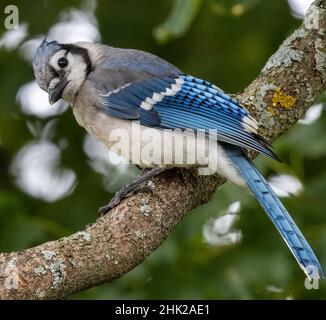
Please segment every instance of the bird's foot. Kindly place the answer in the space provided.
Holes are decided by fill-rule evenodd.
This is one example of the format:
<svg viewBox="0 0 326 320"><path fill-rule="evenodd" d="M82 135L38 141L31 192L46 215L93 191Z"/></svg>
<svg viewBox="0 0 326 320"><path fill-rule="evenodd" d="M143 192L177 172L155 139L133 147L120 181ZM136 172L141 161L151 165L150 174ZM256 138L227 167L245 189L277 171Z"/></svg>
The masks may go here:
<svg viewBox="0 0 326 320"><path fill-rule="evenodd" d="M150 183L150 179L156 176L167 169L163 168L152 168L154 169L147 170L137 177L134 181L120 189L111 200L110 203L104 206L99 209L99 215L101 216L107 213L116 206L124 199L129 197L134 194L138 191L144 191L153 192L153 185Z"/></svg>
<svg viewBox="0 0 326 320"><path fill-rule="evenodd" d="M145 182L135 185L132 183L128 185L127 185L120 190L116 192L116 193L109 203L99 209L99 214L100 216L104 215L114 208L115 207L124 199L129 197L134 194L138 191L144 191L153 192L153 187L149 184L149 180Z"/></svg>

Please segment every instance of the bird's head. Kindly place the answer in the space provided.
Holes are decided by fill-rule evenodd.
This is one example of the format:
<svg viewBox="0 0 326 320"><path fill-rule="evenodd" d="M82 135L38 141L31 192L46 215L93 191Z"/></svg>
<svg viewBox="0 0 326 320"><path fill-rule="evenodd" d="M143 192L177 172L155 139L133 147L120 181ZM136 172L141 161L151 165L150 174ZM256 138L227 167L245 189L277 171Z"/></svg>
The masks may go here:
<svg viewBox="0 0 326 320"><path fill-rule="evenodd" d="M87 49L80 46L77 44L61 44L55 41L49 42L44 40L38 48L35 54L33 64L34 72L38 85L49 94L49 101L51 105L56 102L61 98L72 104L75 98L75 97L88 74L92 69L91 63Z"/></svg>

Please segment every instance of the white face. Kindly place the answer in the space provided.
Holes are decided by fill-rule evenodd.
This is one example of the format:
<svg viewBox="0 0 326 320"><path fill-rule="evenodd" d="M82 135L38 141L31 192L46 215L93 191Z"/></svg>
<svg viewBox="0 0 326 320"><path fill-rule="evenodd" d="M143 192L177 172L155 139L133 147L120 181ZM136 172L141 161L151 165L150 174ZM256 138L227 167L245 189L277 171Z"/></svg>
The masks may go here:
<svg viewBox="0 0 326 320"><path fill-rule="evenodd" d="M51 58L49 62L50 66L59 74L69 82L64 91L62 97L67 101L71 103L74 99L76 94L79 90L81 86L84 81L87 74L87 65L84 60L82 56L78 54L73 54L64 49L56 52ZM50 81L48 89L53 89L59 83L60 79L59 77L55 77Z"/></svg>

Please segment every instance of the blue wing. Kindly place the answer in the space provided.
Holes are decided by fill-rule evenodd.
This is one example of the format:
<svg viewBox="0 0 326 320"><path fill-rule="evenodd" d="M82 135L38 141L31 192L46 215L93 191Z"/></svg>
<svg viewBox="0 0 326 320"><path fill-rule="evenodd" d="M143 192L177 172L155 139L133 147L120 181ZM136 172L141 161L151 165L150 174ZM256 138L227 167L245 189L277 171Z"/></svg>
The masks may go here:
<svg viewBox="0 0 326 320"><path fill-rule="evenodd" d="M112 116L130 120L139 120L141 124L150 127L174 129L215 130L217 140L257 151L274 158L279 159L265 142L257 134L257 123L243 107L235 100L207 81L183 74L177 76L154 77L130 83L114 91L110 92L104 96L104 110Z"/></svg>

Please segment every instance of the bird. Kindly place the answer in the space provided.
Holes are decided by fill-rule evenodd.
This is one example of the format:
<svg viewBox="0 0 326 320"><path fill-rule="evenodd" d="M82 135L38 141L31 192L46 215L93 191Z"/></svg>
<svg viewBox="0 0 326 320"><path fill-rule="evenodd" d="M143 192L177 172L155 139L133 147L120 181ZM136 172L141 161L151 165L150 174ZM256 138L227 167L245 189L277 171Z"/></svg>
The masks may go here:
<svg viewBox="0 0 326 320"><path fill-rule="evenodd" d="M174 167L193 167L198 166L203 170L202 174L210 174L210 171L216 172L230 181L250 191L256 198L289 248L301 268L310 280L324 278L323 270L315 254L300 230L276 194L248 156L247 151L252 150L271 158L279 160L272 148L258 133L259 125L255 119L241 103L210 82L182 72L172 64L153 54L141 50L118 48L99 43L80 42L72 43L60 43L56 41L49 41L45 38L36 50L33 62L34 74L39 87L48 93L50 105L62 99L70 104L76 120L87 132L129 161L135 161L144 170L142 174L119 191L108 205L99 210L103 215L134 191L145 189L149 186L150 179L162 172ZM156 153L144 151L149 135L156 136L162 139L164 148L160 148ZM178 145L175 152L171 152L171 147L176 144L176 137L189 139L190 143ZM210 156L193 160L195 154L205 151L207 148ZM123 143L117 147L117 133L122 131ZM141 149L133 160L133 149ZM123 133L127 133L127 140L123 138Z"/></svg>

